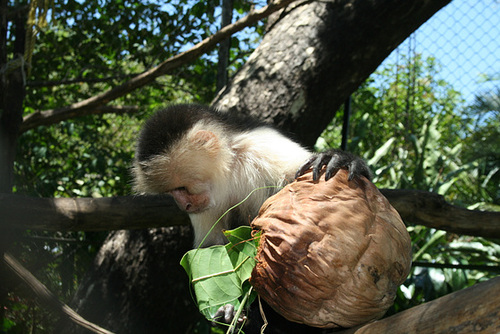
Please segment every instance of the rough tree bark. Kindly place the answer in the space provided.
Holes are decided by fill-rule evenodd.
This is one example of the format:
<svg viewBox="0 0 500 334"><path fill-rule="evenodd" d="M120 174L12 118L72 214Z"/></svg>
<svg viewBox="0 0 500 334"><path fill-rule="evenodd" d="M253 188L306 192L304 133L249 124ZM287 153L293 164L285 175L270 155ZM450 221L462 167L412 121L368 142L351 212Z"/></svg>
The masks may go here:
<svg viewBox="0 0 500 334"><path fill-rule="evenodd" d="M485 282L479 283L469 288L444 296L433 301L412 308L396 314L390 317L354 328L339 332L338 334L359 334L382 333L483 333L499 333L500 327L500 276Z"/></svg>
<svg viewBox="0 0 500 334"><path fill-rule="evenodd" d="M312 145L318 135L332 118L338 106L376 67L387 55L415 29L450 0L377 1L352 0L350 1L308 2L287 11L275 24L244 68L231 82L225 91L214 101L214 105L226 107L231 111L241 112L246 111L276 124L286 131L293 132L305 144ZM141 231L123 231L113 232L106 241L89 273L87 280L82 284L75 298L77 311L87 319L119 333L163 333L167 332L186 333L200 318L191 301L187 286L187 279L178 264L182 253L190 247L191 242L185 229L172 227L168 229ZM266 328L266 333L280 332L280 328L272 323ZM309 329L294 327L301 333L306 333Z"/></svg>
<svg viewBox="0 0 500 334"><path fill-rule="evenodd" d="M351 1L293 2L286 11L284 18L275 22L266 37L241 70L231 81L225 90L214 100L213 105L232 112L251 114L266 120L284 130L296 135L297 139L306 146L313 146L318 137L335 115L336 111L346 99L402 41L437 11L451 1L447 0L404 1L392 0L376 1L352 0Z"/></svg>

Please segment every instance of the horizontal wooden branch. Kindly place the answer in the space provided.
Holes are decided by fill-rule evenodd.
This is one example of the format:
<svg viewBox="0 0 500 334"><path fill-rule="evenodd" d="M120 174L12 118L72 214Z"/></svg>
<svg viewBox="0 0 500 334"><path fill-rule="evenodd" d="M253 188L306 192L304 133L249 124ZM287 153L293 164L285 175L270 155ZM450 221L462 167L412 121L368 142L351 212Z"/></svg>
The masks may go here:
<svg viewBox="0 0 500 334"><path fill-rule="evenodd" d="M381 189L381 192L387 197L389 201L400 214L406 224L417 224L426 226L455 233L493 238L500 238L500 212L481 211L464 209L450 204L446 202L443 196L430 192L414 190L386 189Z"/></svg>
<svg viewBox="0 0 500 334"><path fill-rule="evenodd" d="M455 333L459 334L480 333L498 333L500 326L500 276L486 282L480 283L468 288L445 296L430 302L420 305L386 318L360 327L338 332L340 334L388 333L417 333L421 334L438 333Z"/></svg>
<svg viewBox="0 0 500 334"><path fill-rule="evenodd" d="M2 218L0 222L3 226L26 229L33 229L53 231L100 231L183 225L189 224L189 217L179 210L172 198L167 196L134 196L95 198L41 198L27 197L8 194L0 194L0 210Z"/></svg>
<svg viewBox="0 0 500 334"><path fill-rule="evenodd" d="M87 99L62 108L42 111L37 111L24 117L20 130L24 132L35 127L42 125L49 125L64 120L88 114L88 111L96 108L97 106L104 105L138 88L146 85L150 83L160 76L164 75L177 68L194 60L205 53L211 50L221 41L235 33L266 17L296 0L276 0L270 2L270 4L260 9L252 11L246 16L232 24L222 28L213 35L208 37L188 50L168 59L162 63L105 92Z"/></svg>
<svg viewBox="0 0 500 334"><path fill-rule="evenodd" d="M132 196L105 198L37 198L8 194L0 194L0 207L1 217L0 224L5 227L14 228L47 230L52 231L96 231L184 225L189 224L189 217L179 209L170 196ZM485 212L465 209L454 206L446 202L442 196L427 192L412 190L395 190L381 189L383 193L400 214L406 223L419 224L456 233L494 238L500 238L500 212Z"/></svg>

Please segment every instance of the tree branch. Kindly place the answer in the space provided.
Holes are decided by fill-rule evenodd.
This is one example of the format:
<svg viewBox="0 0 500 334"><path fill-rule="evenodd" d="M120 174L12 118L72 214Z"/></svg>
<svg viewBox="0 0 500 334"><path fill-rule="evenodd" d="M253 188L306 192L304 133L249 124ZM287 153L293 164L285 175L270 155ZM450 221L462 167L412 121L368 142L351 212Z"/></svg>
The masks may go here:
<svg viewBox="0 0 500 334"><path fill-rule="evenodd" d="M481 211L464 209L450 204L446 202L443 196L430 192L414 190L405 190L381 189L382 194L384 195L400 214L406 223L418 224L455 233L493 238L500 238L500 212Z"/></svg>
<svg viewBox="0 0 500 334"><path fill-rule="evenodd" d="M7 194L0 194L0 211L2 215L1 223L6 227L12 228L33 229L56 231L98 231L124 229L135 229L189 224L188 216L179 210L172 198L168 196L131 196L107 198L36 198ZM456 233L494 238L500 238L500 212L487 212L463 209L447 203L442 196L428 192L412 190L395 190L381 189L382 192L400 214L405 222L424 225Z"/></svg>
<svg viewBox="0 0 500 334"><path fill-rule="evenodd" d="M335 115L337 109L345 102L346 98L364 82L390 53L414 31L437 11L451 0L415 0L405 1L393 0L375 1L351 0L341 1L311 1L296 7L276 22L268 32L252 55L230 81L224 90L214 99L212 106L228 112L253 115L276 126L287 133L292 133L304 146L313 147L317 139Z"/></svg>
<svg viewBox="0 0 500 334"><path fill-rule="evenodd" d="M67 85L85 83L89 84L107 82L113 80L121 80L135 76L136 74L129 74L125 75L120 75L103 78L87 78L79 77L71 79L61 80L53 81L55 80L35 81L29 81L26 83L27 87L49 87Z"/></svg>
<svg viewBox="0 0 500 334"><path fill-rule="evenodd" d="M440 263L420 261L412 261L412 266L415 267L437 268L442 269L450 269L469 270L473 270L493 272L500 272L500 265L478 265L462 264Z"/></svg>
<svg viewBox="0 0 500 334"><path fill-rule="evenodd" d="M248 26L266 17L296 0L275 0L268 5L258 10L252 11L245 17L232 24L220 29L218 32L200 42L190 49L173 57L170 58L159 65L138 75L126 82L101 94L89 98L62 108L43 111L38 111L26 116L23 121L20 131L23 132L41 125L48 125L71 118L88 114L88 111L105 104L153 81L158 77L164 75L170 71L196 59L203 54L211 50L221 41Z"/></svg>
<svg viewBox="0 0 500 334"><path fill-rule="evenodd" d="M500 287L500 276L486 282L480 283L468 288L445 296L430 302L417 306L381 320L364 325L360 327L338 332L340 334L387 333L464 333L496 333L500 327L500 309L499 305Z"/></svg>
<svg viewBox="0 0 500 334"><path fill-rule="evenodd" d="M59 313L64 317L69 319L79 325L95 333L106 334L113 334L113 333L94 324L88 321L75 312L75 311L65 304L60 301L51 291L26 269L11 255L7 253L3 253L3 261L10 270L27 285L28 285L33 293L40 301L44 307L47 306Z"/></svg>
<svg viewBox="0 0 500 334"><path fill-rule="evenodd" d="M83 112L76 110L69 110L63 114L59 113L53 114L47 114L43 112L38 115L35 126L53 124L70 118L87 115L100 115L113 113L118 114L134 113L139 111L139 106L123 106L101 105L97 105L97 106L87 109ZM21 125L21 131L25 131L28 129L24 129L25 124L24 121Z"/></svg>
<svg viewBox="0 0 500 334"><path fill-rule="evenodd" d="M125 229L135 229L189 224L189 217L180 211L171 197L165 196L134 196L95 198L42 198L26 197L8 194L0 194L0 210L2 218L0 224L12 228L33 229L55 231L103 231Z"/></svg>

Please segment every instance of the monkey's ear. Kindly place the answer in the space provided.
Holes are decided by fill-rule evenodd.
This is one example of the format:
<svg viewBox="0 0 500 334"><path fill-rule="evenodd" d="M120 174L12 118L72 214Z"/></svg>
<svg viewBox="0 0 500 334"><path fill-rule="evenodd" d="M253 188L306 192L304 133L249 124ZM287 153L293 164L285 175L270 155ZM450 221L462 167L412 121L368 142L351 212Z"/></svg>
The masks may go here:
<svg viewBox="0 0 500 334"><path fill-rule="evenodd" d="M217 137L213 132L205 130L199 130L194 133L190 139L192 144L200 148L204 148L208 151L213 153L217 153L220 147L219 141Z"/></svg>

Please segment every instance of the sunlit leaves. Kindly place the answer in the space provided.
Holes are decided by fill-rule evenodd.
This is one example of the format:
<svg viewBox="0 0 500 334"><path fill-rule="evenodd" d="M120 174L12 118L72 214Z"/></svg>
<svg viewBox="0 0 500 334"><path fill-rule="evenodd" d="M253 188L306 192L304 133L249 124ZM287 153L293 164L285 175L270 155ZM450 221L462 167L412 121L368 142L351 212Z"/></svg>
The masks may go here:
<svg viewBox="0 0 500 334"><path fill-rule="evenodd" d="M191 280L200 312L208 319L212 321L219 307L227 304L231 304L237 309L240 307L245 294L249 292L250 287L247 281L255 265L255 258L257 251L258 241L251 236L251 227L245 226L232 231L225 231L230 243L224 246L214 246L207 248L194 249L185 254L181 261L181 265L183 266Z"/></svg>
<svg viewBox="0 0 500 334"><path fill-rule="evenodd" d="M410 58L402 56L402 60L397 64L391 64L375 73L353 96L349 149L363 156L370 164L375 172L375 182L381 187L409 188L433 191L445 195L447 199L470 205L476 202L498 202L500 198L499 184L500 174L495 172L495 163L498 167L500 147L497 141L499 124L491 117L486 117L480 127L471 128L473 115L488 115L487 111L474 111L480 106L488 105L489 110L494 103L477 103L473 106L467 107L457 91L439 77L439 63L431 57L423 59L417 54ZM340 127L331 125L323 135L322 148L329 146L337 147L340 140ZM492 100L493 93L481 100Z"/></svg>

